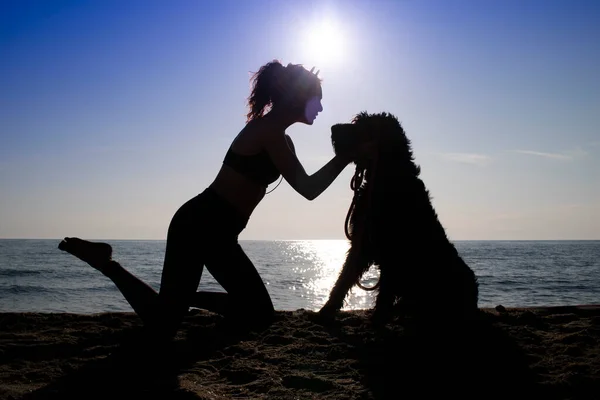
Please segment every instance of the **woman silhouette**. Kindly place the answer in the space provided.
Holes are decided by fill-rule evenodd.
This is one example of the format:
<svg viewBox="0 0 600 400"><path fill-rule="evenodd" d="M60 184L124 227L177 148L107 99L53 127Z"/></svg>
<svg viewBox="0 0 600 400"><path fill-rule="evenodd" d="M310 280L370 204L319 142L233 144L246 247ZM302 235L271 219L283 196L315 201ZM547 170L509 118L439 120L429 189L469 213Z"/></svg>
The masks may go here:
<svg viewBox="0 0 600 400"><path fill-rule="evenodd" d="M239 244L238 236L245 227L251 214L265 195L267 186L282 175L292 188L308 200L312 200L322 193L361 150L357 150L356 154L336 155L316 173L309 176L296 156L292 140L284 131L294 123L312 124L319 112L323 111L321 81L317 75L299 65L288 64L284 66L276 60L263 65L252 77L252 90L248 100L247 123L234 139L224 158L222 166L215 179L204 191L181 206L170 221L159 293L112 260L112 247L105 243L95 243L76 238L65 238L58 247L86 262L111 279L146 325L169 337L174 335L189 307L193 306L217 312L248 327L270 322L274 309L266 288L256 269ZM227 293L197 291L204 265Z"/></svg>

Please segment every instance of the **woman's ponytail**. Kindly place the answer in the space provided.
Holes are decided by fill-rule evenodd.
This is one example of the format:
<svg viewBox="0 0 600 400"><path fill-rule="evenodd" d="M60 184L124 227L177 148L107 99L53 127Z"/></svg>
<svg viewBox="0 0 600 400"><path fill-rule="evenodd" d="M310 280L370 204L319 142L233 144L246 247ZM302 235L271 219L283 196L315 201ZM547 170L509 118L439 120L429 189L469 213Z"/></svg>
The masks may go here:
<svg viewBox="0 0 600 400"><path fill-rule="evenodd" d="M248 103L249 111L247 115L247 123L256 118L262 117L269 110L272 105L273 95L277 96L276 92L279 88L278 82L281 80L284 67L278 60L274 60L262 66L259 71L253 74L251 79L252 87L251 93L248 99Z"/></svg>

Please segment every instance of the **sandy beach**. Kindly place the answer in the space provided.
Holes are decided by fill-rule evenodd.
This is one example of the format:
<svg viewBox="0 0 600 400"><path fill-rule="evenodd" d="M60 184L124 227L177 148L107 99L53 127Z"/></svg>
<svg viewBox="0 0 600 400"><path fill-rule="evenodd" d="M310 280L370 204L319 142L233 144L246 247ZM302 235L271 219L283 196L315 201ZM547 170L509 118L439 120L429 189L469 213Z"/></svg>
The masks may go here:
<svg viewBox="0 0 600 400"><path fill-rule="evenodd" d="M93 315L18 313L0 313L0 399L81 399L150 398L181 399L393 399L448 398L457 394L460 398L600 399L600 306L594 306L518 309L484 309L478 326L461 328L448 323L435 323L427 330L417 329L409 323L390 325L376 331L368 321L369 311L341 312L334 323L326 326L317 323L311 311L278 312L275 323L263 331L235 335L220 328L221 316L197 310L189 315L176 339L168 345L158 346L145 340L139 317L130 313L108 313Z"/></svg>

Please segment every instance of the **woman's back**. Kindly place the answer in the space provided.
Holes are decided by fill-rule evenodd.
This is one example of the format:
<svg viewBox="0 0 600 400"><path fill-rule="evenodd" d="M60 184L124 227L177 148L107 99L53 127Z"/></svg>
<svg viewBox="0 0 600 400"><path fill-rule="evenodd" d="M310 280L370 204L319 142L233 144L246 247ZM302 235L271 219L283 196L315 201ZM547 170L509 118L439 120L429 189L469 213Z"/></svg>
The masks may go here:
<svg viewBox="0 0 600 400"><path fill-rule="evenodd" d="M220 170L210 187L229 202L244 215L248 217L265 195L267 185L276 180L280 174L270 157L263 144L263 139L265 131L271 128L265 119L261 118L248 123L236 137L229 148L225 156Z"/></svg>

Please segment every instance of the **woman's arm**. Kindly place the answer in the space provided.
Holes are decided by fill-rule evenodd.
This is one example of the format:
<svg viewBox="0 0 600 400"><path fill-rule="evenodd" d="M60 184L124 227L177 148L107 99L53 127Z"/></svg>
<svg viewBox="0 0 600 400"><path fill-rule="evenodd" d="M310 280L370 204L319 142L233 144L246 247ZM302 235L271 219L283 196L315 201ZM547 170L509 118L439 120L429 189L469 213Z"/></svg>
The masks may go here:
<svg viewBox="0 0 600 400"><path fill-rule="evenodd" d="M265 132L265 147L273 162L287 182L300 194L308 200L313 200L326 190L352 160L350 155L346 156L336 155L324 166L312 175L308 175L295 154L295 147L290 137L283 132Z"/></svg>

